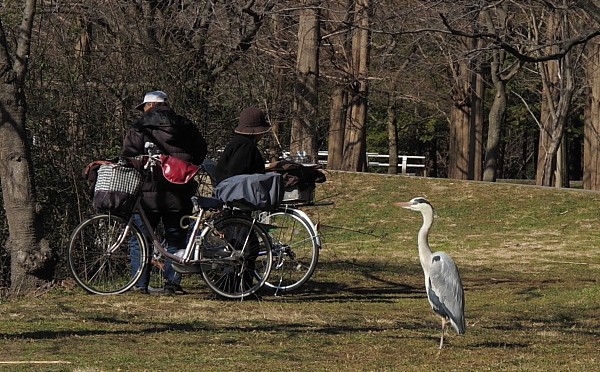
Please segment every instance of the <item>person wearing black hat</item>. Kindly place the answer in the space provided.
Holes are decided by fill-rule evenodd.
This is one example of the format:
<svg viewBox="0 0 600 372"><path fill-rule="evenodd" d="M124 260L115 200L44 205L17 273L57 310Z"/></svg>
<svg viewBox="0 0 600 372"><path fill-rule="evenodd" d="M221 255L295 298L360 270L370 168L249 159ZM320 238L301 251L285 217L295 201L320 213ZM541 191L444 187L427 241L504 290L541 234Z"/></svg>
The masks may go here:
<svg viewBox="0 0 600 372"><path fill-rule="evenodd" d="M215 180L215 186L222 181L230 177L239 175L265 173L265 161L257 145L264 135L271 130L271 126L267 121L264 113L259 109L255 107L247 107L240 113L238 126L234 129L235 134L225 148L217 163L214 174ZM248 239L250 248L247 258L247 266L243 276L244 285L248 287L252 285L254 275L252 274L254 266L258 253L258 247L256 237L252 236ZM231 283L237 283L238 278L232 278Z"/></svg>
<svg viewBox="0 0 600 372"><path fill-rule="evenodd" d="M235 135L226 146L216 165L215 172L215 185L225 179L237 175L246 174L265 173L265 161L263 156L258 148L257 143L263 138L264 134L271 130L271 126L267 121L264 113L259 109L255 107L249 107L240 112L239 122L236 128L234 129Z"/></svg>
<svg viewBox="0 0 600 372"><path fill-rule="evenodd" d="M135 107L143 112L141 118L136 121L124 137L121 156L130 157L146 154L145 143L152 142L161 153L175 157L197 165L202 163L207 153L207 145L205 140L194 123L185 117L177 114L168 104L167 94L161 91L146 92L142 103ZM182 228L179 222L182 216L191 214L193 208L191 198L196 190L196 184L193 180L185 184L175 184L170 182L163 177L162 172L154 172L152 177L146 181L142 187L143 193L142 206L154 230L162 220L164 228L168 251L173 253L180 249L186 248L187 230ZM164 291L168 293L183 293L180 283L181 276L172 267L170 260L165 260L164 275L166 280ZM150 273L147 267L141 278L135 285L134 289L141 293L147 293ZM133 262L137 262L135 256L139 251L138 243L129 245ZM141 218L135 214L136 223L141 226ZM134 273L138 267L132 267Z"/></svg>

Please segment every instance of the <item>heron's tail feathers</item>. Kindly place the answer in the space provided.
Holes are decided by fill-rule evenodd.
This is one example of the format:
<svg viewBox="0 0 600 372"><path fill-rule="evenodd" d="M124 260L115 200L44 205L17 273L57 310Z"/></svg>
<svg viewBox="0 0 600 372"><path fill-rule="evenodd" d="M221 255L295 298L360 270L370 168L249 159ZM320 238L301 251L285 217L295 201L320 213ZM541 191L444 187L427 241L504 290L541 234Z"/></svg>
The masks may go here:
<svg viewBox="0 0 600 372"><path fill-rule="evenodd" d="M457 318L451 317L450 319L450 323L457 333L461 335L465 333L466 329L466 325L465 321L463 317Z"/></svg>

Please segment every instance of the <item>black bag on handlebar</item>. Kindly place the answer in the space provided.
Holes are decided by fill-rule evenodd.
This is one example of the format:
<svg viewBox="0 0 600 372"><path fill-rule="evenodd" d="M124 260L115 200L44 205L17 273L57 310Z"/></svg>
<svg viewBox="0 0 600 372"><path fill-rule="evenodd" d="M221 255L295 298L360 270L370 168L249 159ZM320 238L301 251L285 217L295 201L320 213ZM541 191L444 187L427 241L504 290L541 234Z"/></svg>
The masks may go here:
<svg viewBox="0 0 600 372"><path fill-rule="evenodd" d="M95 209L100 212L127 213L131 212L138 192L143 182L143 178L140 172L130 164L121 161L116 163L101 164L97 171L97 177L94 189L94 194L92 200L92 204Z"/></svg>

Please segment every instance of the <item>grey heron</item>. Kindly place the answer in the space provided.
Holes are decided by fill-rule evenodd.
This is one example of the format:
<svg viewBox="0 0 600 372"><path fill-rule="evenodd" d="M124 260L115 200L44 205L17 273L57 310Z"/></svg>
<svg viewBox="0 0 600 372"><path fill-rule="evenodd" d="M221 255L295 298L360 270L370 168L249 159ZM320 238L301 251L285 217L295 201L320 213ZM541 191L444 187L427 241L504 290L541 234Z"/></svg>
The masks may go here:
<svg viewBox="0 0 600 372"><path fill-rule="evenodd" d="M433 223L434 213L432 205L425 199L419 196L407 202L398 202L393 204L400 207L420 212L423 218L423 222L418 234L418 249L420 261L424 274L426 291L429 302L434 312L441 317L441 336L439 348L443 348L444 333L448 321L458 334L464 334L465 330L464 307L464 291L457 266L449 255L443 252L432 252L428 243L429 231Z"/></svg>

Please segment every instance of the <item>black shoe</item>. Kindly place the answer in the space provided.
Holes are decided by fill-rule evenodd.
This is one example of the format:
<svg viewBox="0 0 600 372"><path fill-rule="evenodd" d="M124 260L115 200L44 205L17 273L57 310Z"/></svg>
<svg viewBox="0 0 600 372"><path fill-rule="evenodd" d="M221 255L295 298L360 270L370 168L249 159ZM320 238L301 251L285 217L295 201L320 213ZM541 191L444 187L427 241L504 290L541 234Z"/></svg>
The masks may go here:
<svg viewBox="0 0 600 372"><path fill-rule="evenodd" d="M163 289L164 293L169 294L186 294L186 290L185 292L182 287L178 284L168 282L164 285Z"/></svg>
<svg viewBox="0 0 600 372"><path fill-rule="evenodd" d="M134 293L141 294L149 294L148 288L146 287L133 287L132 290Z"/></svg>

